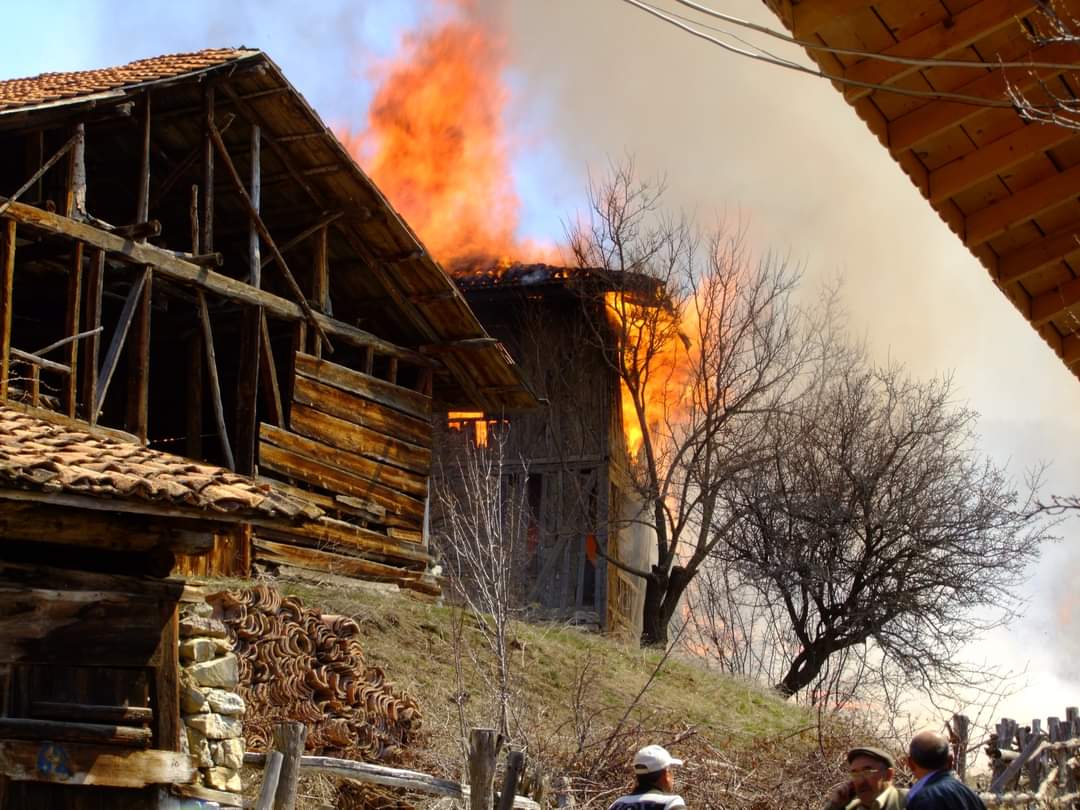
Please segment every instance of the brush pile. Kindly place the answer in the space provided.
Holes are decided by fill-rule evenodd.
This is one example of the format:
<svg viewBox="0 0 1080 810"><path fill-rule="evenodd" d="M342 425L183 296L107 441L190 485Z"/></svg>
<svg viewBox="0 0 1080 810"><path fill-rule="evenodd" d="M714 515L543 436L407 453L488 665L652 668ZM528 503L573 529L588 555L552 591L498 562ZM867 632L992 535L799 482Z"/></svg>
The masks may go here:
<svg viewBox="0 0 1080 810"><path fill-rule="evenodd" d="M366 665L359 639L361 630L353 619L306 608L296 596L283 597L274 589L261 584L254 589L220 593L210 599L228 628L239 662L240 692L247 704L244 729L248 751L266 751L270 747L273 724L283 721L299 721L307 724L307 753L372 762L393 762L416 739L422 720L418 703L389 682L379 667Z"/></svg>

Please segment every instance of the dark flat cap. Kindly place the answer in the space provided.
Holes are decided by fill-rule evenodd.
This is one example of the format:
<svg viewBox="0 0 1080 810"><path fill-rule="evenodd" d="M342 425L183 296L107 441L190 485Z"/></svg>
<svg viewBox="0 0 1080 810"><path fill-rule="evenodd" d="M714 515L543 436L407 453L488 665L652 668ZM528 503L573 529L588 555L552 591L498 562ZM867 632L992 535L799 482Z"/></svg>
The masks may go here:
<svg viewBox="0 0 1080 810"><path fill-rule="evenodd" d="M850 764L855 757L862 755L884 762L888 768L894 768L895 764L893 756L886 751L880 748L866 746L868 747L857 747L848 751L847 756L847 762Z"/></svg>

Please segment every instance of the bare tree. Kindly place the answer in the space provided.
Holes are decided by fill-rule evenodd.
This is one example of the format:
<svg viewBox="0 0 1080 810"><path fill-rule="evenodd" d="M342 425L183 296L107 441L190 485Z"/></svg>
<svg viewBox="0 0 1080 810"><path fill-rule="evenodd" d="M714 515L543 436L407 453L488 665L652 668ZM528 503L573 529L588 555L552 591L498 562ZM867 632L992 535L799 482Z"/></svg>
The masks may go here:
<svg viewBox="0 0 1080 810"><path fill-rule="evenodd" d="M701 239L686 221L666 215L662 207L663 184L640 181L631 163L613 168L609 179L590 187L591 216L569 229L570 249L582 272L577 275L584 302L591 312L604 311L608 318L587 317L607 364L622 385L632 406L623 408L624 429L634 436L631 464L636 495L643 507L637 519L655 534L655 562L648 571L608 558L610 563L646 580L642 642L651 645L666 645L669 625L687 587L738 519L726 511L720 494L730 479L766 462L763 440L771 420L797 392L796 382L815 346L801 338L802 320L789 300L797 277L785 261L770 255L756 262L745 248L742 231L720 229Z"/></svg>
<svg viewBox="0 0 1080 810"><path fill-rule="evenodd" d="M488 682L494 708L493 720L502 736L509 738L514 688L514 678L510 645L512 641L511 623L518 609L521 542L525 528L525 468L521 462L508 462L503 453L503 441L497 435L490 436L487 447L478 447L463 441L449 469L439 470L434 480L435 521L433 533L442 554L454 595L468 611L490 657L491 666L477 666Z"/></svg>
<svg viewBox="0 0 1080 810"><path fill-rule="evenodd" d="M858 353L828 368L814 396L801 399L798 407L770 421L767 439L776 449L769 464L745 469L725 493L729 509L742 517L735 525L724 524L728 540L717 552L763 600L783 606L784 618L797 642L775 687L789 696L815 683L824 674L850 675L853 664L892 682L931 691L943 684L970 683L973 673L956 655L965 643L1012 617L1019 606L1017 587L1047 536L1048 525L1030 517L1034 486L1020 493L1003 471L978 453L975 412L953 405L949 379L915 382L896 367L874 368ZM837 656L858 652L845 662Z"/></svg>

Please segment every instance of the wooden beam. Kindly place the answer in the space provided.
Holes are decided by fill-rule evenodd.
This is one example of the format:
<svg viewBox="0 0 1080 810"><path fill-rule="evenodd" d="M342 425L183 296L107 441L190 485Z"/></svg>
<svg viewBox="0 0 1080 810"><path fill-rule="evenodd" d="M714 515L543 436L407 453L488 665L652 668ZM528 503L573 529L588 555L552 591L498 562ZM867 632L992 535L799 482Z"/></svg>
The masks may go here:
<svg viewBox="0 0 1080 810"><path fill-rule="evenodd" d="M1076 223L1004 254L998 258L996 279L999 284L1008 284L1051 266L1080 251L1080 223Z"/></svg>
<svg viewBox="0 0 1080 810"><path fill-rule="evenodd" d="M3 225L0 241L0 301L0 400L8 400L10 367L11 336L13 312L13 283L15 264L16 242L16 222L9 219Z"/></svg>
<svg viewBox="0 0 1080 810"><path fill-rule="evenodd" d="M0 203L0 213L6 211L11 204L16 201L32 186L38 183L46 172L61 158L71 150L81 137L80 131L77 127L75 132L63 146L47 161L38 168L24 184L9 197Z"/></svg>
<svg viewBox="0 0 1080 810"><path fill-rule="evenodd" d="M78 334L80 325L83 252L83 244L76 241L69 271L65 318L65 335L74 336ZM79 340L71 340L66 349L67 363L70 370L65 382L64 395L65 409L68 416L74 418L77 412L78 388L78 358L80 351Z"/></svg>
<svg viewBox="0 0 1080 810"><path fill-rule="evenodd" d="M322 217L316 222L309 226L280 246L280 251L284 253L292 249L312 235L324 229L329 225L343 217L344 212L339 211L327 214ZM262 266L264 267L274 260L272 255L262 260Z"/></svg>
<svg viewBox="0 0 1080 810"><path fill-rule="evenodd" d="M151 146L151 98L149 89L142 93L140 104L141 117L140 121L141 131L140 158L134 222L139 223L147 222L149 218Z"/></svg>
<svg viewBox="0 0 1080 810"><path fill-rule="evenodd" d="M889 150L894 154L916 147L935 135L967 121L984 111L985 107L973 103L944 101L932 101L888 123ZM988 72L952 92L988 100L1006 100L1006 72L988 67ZM1035 62L1066 63L1075 58L1075 45L1071 43L1057 43L1038 48L1025 56ZM1024 91L1063 72L1056 68L1039 68L1009 76L1010 81L1020 90Z"/></svg>
<svg viewBox="0 0 1080 810"><path fill-rule="evenodd" d="M75 126L74 140L69 157L64 210L66 216L80 218L86 214L86 194L87 190L85 156L85 126L82 122Z"/></svg>
<svg viewBox="0 0 1080 810"><path fill-rule="evenodd" d="M380 460L370 458L340 447L340 442L336 443L311 438L263 424L260 431L262 439L290 452L297 453L333 466L350 475L365 479L380 488L385 488L387 498L396 493L403 493L417 500L424 500L427 492L427 475L388 464ZM376 503L380 503L379 499L372 498Z"/></svg>
<svg viewBox="0 0 1080 810"><path fill-rule="evenodd" d="M240 363L237 378L235 458L237 472L247 475L254 475L257 437L259 378L261 359L263 311L260 307L246 307L241 318L239 351ZM250 135L249 199L252 209L257 217L261 202L261 151L260 127L252 124ZM253 217L249 222L248 245L248 269L249 283L256 289L261 287L260 236ZM233 171L231 161L225 156L226 167Z"/></svg>
<svg viewBox="0 0 1080 810"><path fill-rule="evenodd" d="M310 322L329 353L333 353L333 348L325 331L315 316L304 294L262 220L229 156L227 149L219 133L211 120L208 124L209 131L218 155L224 164L236 190L260 236L274 257L282 274L296 301L304 312L306 318Z"/></svg>
<svg viewBox="0 0 1080 810"><path fill-rule="evenodd" d="M1051 320L1080 302L1080 277L1061 284L1055 289L1033 297L1031 301L1029 319L1033 325L1039 326Z"/></svg>
<svg viewBox="0 0 1080 810"><path fill-rule="evenodd" d="M46 232L66 236L123 257L132 263L153 265L155 272L175 281L186 283L237 303L261 306L276 317L287 320L306 319L306 314L298 304L219 273L180 259L171 252L151 245L128 241L90 225L65 218L57 214L14 202L4 216ZM396 345L367 332L319 313L314 313L316 320L327 332L355 346L374 346L381 354L398 357L420 367L437 364L419 353Z"/></svg>
<svg viewBox="0 0 1080 810"><path fill-rule="evenodd" d="M152 722L154 713L150 707L70 703L49 701L34 701L29 708L33 718L55 720L127 725L144 725Z"/></svg>
<svg viewBox="0 0 1080 810"><path fill-rule="evenodd" d="M422 548L412 543L397 541L375 531L339 521L322 519L316 522L293 528L283 527L279 525L266 526L255 520L256 535L333 551L346 550L361 554L395 560L420 570L425 569L432 557Z"/></svg>
<svg viewBox="0 0 1080 810"><path fill-rule="evenodd" d="M342 389L355 395L381 404L423 421L430 422L431 416L431 399L420 393L342 366L307 355L299 355L296 360L298 373Z"/></svg>
<svg viewBox="0 0 1080 810"><path fill-rule="evenodd" d="M871 7L876 0L816 0L809 2L792 2L793 33L795 38L803 40L809 39L817 32L836 19L846 17Z"/></svg>
<svg viewBox="0 0 1080 810"><path fill-rule="evenodd" d="M1075 137L1078 133L1068 128L1050 124L1031 123L997 140L940 167L929 174L929 198L932 203L938 203L956 195L993 176L1003 174L1015 166L1046 150L1051 149Z"/></svg>
<svg viewBox="0 0 1080 810"><path fill-rule="evenodd" d="M882 51L882 55L917 59L940 58L973 44L984 37L1007 26L1013 25L1036 6L1034 0L983 0L957 14L947 16L935 24ZM845 79L866 83L882 85L893 84L925 68L920 66L887 61L873 58L866 58L848 67L843 74ZM874 91L867 87L848 86L843 92L846 98L851 104Z"/></svg>
<svg viewBox="0 0 1080 810"><path fill-rule="evenodd" d="M192 757L177 752L150 750L124 750L115 748L67 743L0 741L0 772L13 781L46 782L127 788L141 788L153 784L189 783L196 778L198 772Z"/></svg>
<svg viewBox="0 0 1080 810"><path fill-rule="evenodd" d="M259 379L267 405L268 417L271 422L279 427L285 427L284 411L276 366L271 343L267 318L264 312L261 317L260 330L260 339L262 344L260 356L260 370Z"/></svg>
<svg viewBox="0 0 1080 810"><path fill-rule="evenodd" d="M139 293L134 323L134 333L128 354L128 365L126 422L125 426L128 431L139 437L141 443L146 444L148 437L148 421L151 333L152 291L153 276L150 267L145 267L143 273L144 280Z"/></svg>
<svg viewBox="0 0 1080 810"><path fill-rule="evenodd" d="M176 519L171 523L154 517L140 516L124 512L127 503L111 499L106 505L114 514L98 511L83 515L73 508L65 508L59 503L64 500L54 493L10 491L0 502L0 525L4 537L14 540L82 546L104 550L140 552L165 547L180 553L201 554L213 548L212 527L198 528ZM21 500L9 500L8 496L21 496ZM138 504L131 504L132 513L138 509ZM36 495L39 501L30 500ZM185 517L191 518L190 510Z"/></svg>
<svg viewBox="0 0 1080 810"><path fill-rule="evenodd" d="M97 423L97 411L95 406L97 401L99 383L98 378L98 364L101 341L101 331L96 331L83 342L83 356L82 363L84 370L82 394L83 415L92 426ZM102 306L105 258L105 250L99 247L93 251L90 259L86 283L85 310L84 325L91 329L98 329L102 324Z"/></svg>
<svg viewBox="0 0 1080 810"><path fill-rule="evenodd" d="M1024 223L1069 200L1080 197L1080 163L1071 168L1055 174L1040 182L1016 192L1000 201L967 216L966 225L965 243L970 249L978 246L1011 228Z"/></svg>
<svg viewBox="0 0 1080 810"><path fill-rule="evenodd" d="M111 342L100 371L97 398L94 405L94 421L101 411L114 373L137 307L140 304L143 290L149 282L151 270L145 267L137 277L130 290L121 313Z"/></svg>
<svg viewBox="0 0 1080 810"><path fill-rule="evenodd" d="M179 642L179 602L165 602L160 605L162 630L160 634L158 649L155 656L157 662L152 674L151 695L154 716L153 743L155 748L173 751L181 750L180 736L183 732L182 727L179 687Z"/></svg>
<svg viewBox="0 0 1080 810"><path fill-rule="evenodd" d="M262 539L255 539L254 544L257 558L276 564L335 574L342 576L376 581L393 582L420 578L422 573L355 557L319 549L315 549Z"/></svg>
<svg viewBox="0 0 1080 810"><path fill-rule="evenodd" d="M226 463L226 467L231 470L235 470L235 462L227 431L225 420L211 324L205 297L200 290L198 296L199 319L201 326L214 413L222 453Z"/></svg>
<svg viewBox="0 0 1080 810"><path fill-rule="evenodd" d="M209 127L214 123L215 105L215 85L208 82L204 89L203 100L203 113L207 126L203 135L202 164L203 183L202 188L202 213L200 224L199 253L214 253L214 146Z"/></svg>
<svg viewBox="0 0 1080 810"><path fill-rule="evenodd" d="M430 422L406 416L375 402L365 400L327 383L298 374L294 379L293 404L299 403L352 424L365 428L376 434L393 438L409 444L427 449L431 447L433 430Z"/></svg>
<svg viewBox="0 0 1080 810"><path fill-rule="evenodd" d="M121 745L147 747L152 739L152 731L142 727L69 722L24 718L0 717L0 739L47 740L57 742L75 742L102 745Z"/></svg>

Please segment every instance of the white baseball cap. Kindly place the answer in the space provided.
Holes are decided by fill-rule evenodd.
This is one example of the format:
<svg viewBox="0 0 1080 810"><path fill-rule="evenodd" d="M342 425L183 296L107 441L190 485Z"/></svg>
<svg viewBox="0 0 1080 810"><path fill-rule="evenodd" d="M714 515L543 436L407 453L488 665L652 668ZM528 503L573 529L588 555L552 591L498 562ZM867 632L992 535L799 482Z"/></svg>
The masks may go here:
<svg viewBox="0 0 1080 810"><path fill-rule="evenodd" d="M674 766L683 766L683 760L672 757L666 749L659 745L649 745L639 750L635 755L633 761L633 767L636 774L646 774L658 772Z"/></svg>

